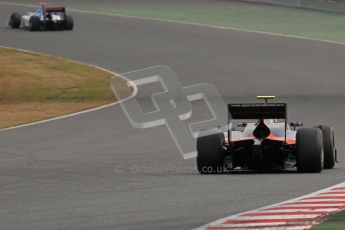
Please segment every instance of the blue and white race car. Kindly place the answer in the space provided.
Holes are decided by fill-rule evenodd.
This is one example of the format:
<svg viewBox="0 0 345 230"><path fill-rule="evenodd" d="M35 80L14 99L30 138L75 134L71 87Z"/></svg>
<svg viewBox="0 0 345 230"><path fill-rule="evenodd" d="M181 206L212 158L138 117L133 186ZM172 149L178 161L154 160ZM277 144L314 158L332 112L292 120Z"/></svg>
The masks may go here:
<svg viewBox="0 0 345 230"><path fill-rule="evenodd" d="M47 7L43 4L34 12L29 12L22 15L18 13L13 13L10 18L8 25L12 28L24 28L28 29L32 31L49 30L72 30L74 26L74 22L71 16L66 14L66 10L65 7Z"/></svg>

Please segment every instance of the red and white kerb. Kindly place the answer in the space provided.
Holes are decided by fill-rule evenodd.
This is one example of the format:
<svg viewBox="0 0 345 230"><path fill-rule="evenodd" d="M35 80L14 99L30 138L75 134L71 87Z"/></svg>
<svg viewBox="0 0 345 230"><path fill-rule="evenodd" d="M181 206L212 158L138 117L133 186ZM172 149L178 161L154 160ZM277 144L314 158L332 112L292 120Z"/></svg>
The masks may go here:
<svg viewBox="0 0 345 230"><path fill-rule="evenodd" d="M277 204L251 211L230 216L203 226L196 230L218 230L249 229L272 230L305 230L317 225L323 221L327 220L327 215L344 210L345 210L345 183L342 183L335 186L301 197Z"/></svg>

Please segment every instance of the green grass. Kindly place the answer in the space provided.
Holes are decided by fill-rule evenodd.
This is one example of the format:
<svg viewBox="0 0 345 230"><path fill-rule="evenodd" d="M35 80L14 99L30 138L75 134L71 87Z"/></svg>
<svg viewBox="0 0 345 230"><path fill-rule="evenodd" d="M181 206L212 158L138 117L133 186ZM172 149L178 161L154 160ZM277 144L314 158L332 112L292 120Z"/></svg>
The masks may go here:
<svg viewBox="0 0 345 230"><path fill-rule="evenodd" d="M319 225L312 228L312 230L341 230L345 229L345 211L343 211L332 215L328 217L328 220L324 222Z"/></svg>
<svg viewBox="0 0 345 230"><path fill-rule="evenodd" d="M55 57L23 52L12 49L0 48L0 129L8 127L27 123L64 115L107 104L116 101L116 99L110 87L112 74L96 68ZM126 85L126 81L115 76L114 80L117 84L117 87L124 92L123 97L130 96L130 91Z"/></svg>
<svg viewBox="0 0 345 230"><path fill-rule="evenodd" d="M0 102L46 101L72 101L76 102L83 101L101 101L105 102L114 101L115 98L110 88L110 81L112 74L89 66L80 64L51 56L46 56L18 51L10 49L0 48L0 65L1 69L0 76Z"/></svg>
<svg viewBox="0 0 345 230"><path fill-rule="evenodd" d="M264 32L268 32L307 37L334 41L345 42L345 15L332 13L293 8L288 8L276 6L260 5L233 5L218 7L216 4L212 7L194 7L190 6L180 7L175 7L171 6L167 7L160 6L156 7L149 6L145 7L135 6L131 7L103 8L92 7L84 8L77 8L80 10L103 13L145 17L150 18L174 20L212 25L254 30Z"/></svg>

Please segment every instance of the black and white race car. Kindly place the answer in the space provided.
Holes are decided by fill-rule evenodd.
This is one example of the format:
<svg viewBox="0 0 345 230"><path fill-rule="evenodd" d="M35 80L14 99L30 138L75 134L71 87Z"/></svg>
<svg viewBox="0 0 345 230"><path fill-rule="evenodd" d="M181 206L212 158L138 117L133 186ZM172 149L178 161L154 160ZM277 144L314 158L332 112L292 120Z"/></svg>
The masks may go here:
<svg viewBox="0 0 345 230"><path fill-rule="evenodd" d="M337 152L335 148L335 144L334 133L332 127L327 125L319 125L312 128L299 128L304 125L300 122L295 122L287 123L287 105L284 103L268 103L267 100L275 98L273 96L258 96L259 99L265 99L265 103L239 104L228 104L229 116L229 124L228 131L224 132L220 130L213 131L211 135L209 131L201 132L197 140L197 152L198 150L197 163L198 171L203 174L218 173L228 172L234 169L239 168L243 170L279 170L297 167L298 172L318 173L325 169L330 169L334 167L337 160Z"/></svg>
<svg viewBox="0 0 345 230"><path fill-rule="evenodd" d="M53 30L57 29L62 30L72 30L74 26L74 22L72 16L66 14L66 10L65 7L47 7L43 4L34 12L29 12L22 15L18 13L12 13L8 25L12 28L24 28L28 29L32 31L49 30Z"/></svg>

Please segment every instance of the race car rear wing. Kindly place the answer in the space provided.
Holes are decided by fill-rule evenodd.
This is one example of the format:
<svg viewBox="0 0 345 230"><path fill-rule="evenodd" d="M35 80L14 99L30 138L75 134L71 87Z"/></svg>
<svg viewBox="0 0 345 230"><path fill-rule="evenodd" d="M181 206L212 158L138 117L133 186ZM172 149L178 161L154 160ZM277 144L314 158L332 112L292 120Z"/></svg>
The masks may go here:
<svg viewBox="0 0 345 230"><path fill-rule="evenodd" d="M242 103L240 104L229 104L228 106L228 110L232 119L286 119L287 115L287 107L286 103Z"/></svg>
<svg viewBox="0 0 345 230"><path fill-rule="evenodd" d="M47 13L52 12L65 12L65 7L61 7L57 6L59 7L46 7L45 10Z"/></svg>
<svg viewBox="0 0 345 230"><path fill-rule="evenodd" d="M229 113L228 124L230 125L230 120L233 119L284 119L285 125L285 141L286 143L287 121L287 103L242 103L240 104L228 104L228 109ZM230 126L228 130L228 136L230 139Z"/></svg>

